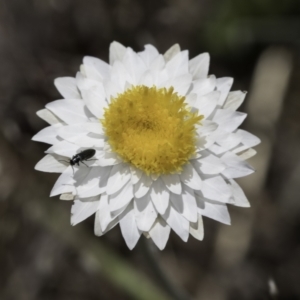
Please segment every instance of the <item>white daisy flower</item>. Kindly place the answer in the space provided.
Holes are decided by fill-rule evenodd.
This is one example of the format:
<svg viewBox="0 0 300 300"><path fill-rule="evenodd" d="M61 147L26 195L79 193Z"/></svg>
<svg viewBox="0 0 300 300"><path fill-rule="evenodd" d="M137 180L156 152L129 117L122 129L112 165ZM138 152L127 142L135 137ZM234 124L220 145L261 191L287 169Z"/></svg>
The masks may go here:
<svg viewBox="0 0 300 300"><path fill-rule="evenodd" d="M209 56L207 52L189 60L188 51L181 51L179 45L174 45L162 56L153 45L146 45L144 51L138 53L114 41L110 47L109 64L97 58L85 57L76 78L69 77L57 78L54 83L64 99L47 104L46 108L36 113L51 125L34 136L33 140L51 144L46 155L35 167L38 171L62 173L51 191L51 196L61 195L62 200L75 200L71 210L71 224L75 225L95 213L95 235L100 236L119 224L126 243L130 249L134 248L142 233L162 250L166 245L171 229L184 241L188 240L190 234L201 241L204 235L202 217L205 216L226 224L231 224L227 204L249 208L249 203L242 190L234 179L251 174L254 170L245 160L257 153L251 148L260 142L258 138L238 127L244 120L247 114L235 111L245 99L245 93L240 91L230 92L233 78L217 78L213 75L208 76ZM88 148L95 151L82 152ZM72 166L77 159L78 164Z"/></svg>

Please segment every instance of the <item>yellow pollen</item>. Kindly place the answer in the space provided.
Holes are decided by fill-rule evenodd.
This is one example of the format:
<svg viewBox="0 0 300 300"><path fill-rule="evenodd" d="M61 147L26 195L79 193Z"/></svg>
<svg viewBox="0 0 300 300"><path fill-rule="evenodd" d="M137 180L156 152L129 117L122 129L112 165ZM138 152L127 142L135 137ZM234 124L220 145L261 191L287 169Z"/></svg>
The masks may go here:
<svg viewBox="0 0 300 300"><path fill-rule="evenodd" d="M196 151L196 130L195 125L199 123L203 117L195 113L191 113L185 102L185 97L178 95L171 86L171 89L142 86L134 86L111 100L109 107L105 110L104 117L101 121L110 145L113 151L117 153L124 161L129 163L149 174L171 174L180 172L183 166Z"/></svg>

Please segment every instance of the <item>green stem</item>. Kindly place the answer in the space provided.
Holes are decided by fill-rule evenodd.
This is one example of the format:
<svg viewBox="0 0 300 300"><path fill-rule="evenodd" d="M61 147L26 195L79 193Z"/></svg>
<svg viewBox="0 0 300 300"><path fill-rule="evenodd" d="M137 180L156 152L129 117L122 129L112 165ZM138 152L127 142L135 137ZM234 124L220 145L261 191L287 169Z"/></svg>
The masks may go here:
<svg viewBox="0 0 300 300"><path fill-rule="evenodd" d="M157 258L153 252L151 248L150 240L146 240L148 239L142 237L140 241L141 247L144 255L153 273L157 279L157 281L166 292L175 300L189 300L190 298L185 292L181 290L172 282L168 276L164 271L160 265L160 264Z"/></svg>

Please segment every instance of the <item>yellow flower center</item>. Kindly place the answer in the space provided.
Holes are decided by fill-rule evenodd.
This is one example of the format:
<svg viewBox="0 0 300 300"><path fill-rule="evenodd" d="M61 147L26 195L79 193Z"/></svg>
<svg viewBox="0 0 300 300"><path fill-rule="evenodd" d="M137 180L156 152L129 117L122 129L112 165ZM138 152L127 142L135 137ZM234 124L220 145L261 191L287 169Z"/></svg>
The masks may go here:
<svg viewBox="0 0 300 300"><path fill-rule="evenodd" d="M181 171L183 166L195 152L196 133L195 124L199 123L203 116L190 112L185 102L185 97L179 95L171 89L141 86L134 86L111 100L109 107L105 110L104 119L101 121L110 145L113 151L117 153L124 161L129 163L149 174L166 174L177 173Z"/></svg>

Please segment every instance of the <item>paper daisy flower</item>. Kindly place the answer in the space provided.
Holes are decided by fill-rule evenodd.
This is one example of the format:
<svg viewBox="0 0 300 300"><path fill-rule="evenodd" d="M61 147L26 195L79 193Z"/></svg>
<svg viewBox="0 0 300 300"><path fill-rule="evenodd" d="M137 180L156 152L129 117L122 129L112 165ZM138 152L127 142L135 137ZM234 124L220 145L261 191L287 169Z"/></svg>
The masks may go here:
<svg viewBox="0 0 300 300"><path fill-rule="evenodd" d="M208 76L209 56L207 52L189 60L188 51L181 51L179 45L174 45L162 56L153 45L146 45L144 51L136 52L114 41L110 47L109 64L97 58L85 57L76 78L69 77L57 78L54 83L64 99L51 102L36 114L51 125L34 136L33 140L51 144L46 155L35 167L38 171L62 173L51 191L51 196L61 195L62 200L75 200L71 210L71 224L75 225L95 213L95 234L99 237L118 224L129 249L133 249L142 234L152 239L159 249L164 249L172 229L185 242L190 236L202 241L204 234L202 217L205 216L226 224L231 224L227 204L248 207L249 203L242 190L234 179L251 174L254 170L245 160L257 153L251 148L259 143L259 139L251 134L238 128L247 115L236 111L245 98L245 93L240 91L230 92L233 78L217 78L213 75ZM81 153L89 148L88 153L87 157Z"/></svg>

